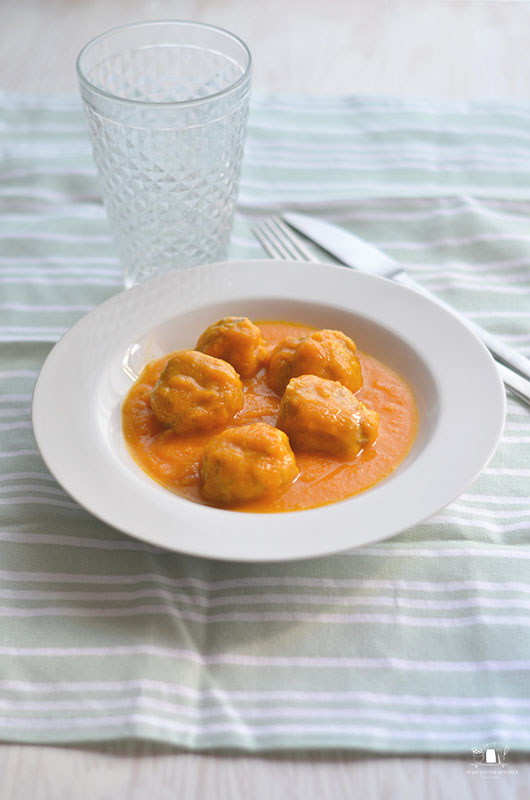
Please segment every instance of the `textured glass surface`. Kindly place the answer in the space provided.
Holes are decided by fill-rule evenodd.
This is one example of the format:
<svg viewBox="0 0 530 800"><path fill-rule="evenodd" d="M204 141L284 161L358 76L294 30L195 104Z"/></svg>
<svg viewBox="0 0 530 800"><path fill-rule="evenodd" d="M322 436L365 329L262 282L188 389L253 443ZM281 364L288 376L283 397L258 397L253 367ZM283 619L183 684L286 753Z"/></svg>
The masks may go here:
<svg viewBox="0 0 530 800"><path fill-rule="evenodd" d="M238 62L233 53L220 52L219 42L206 39L203 44L170 43L170 31L160 40L130 46L122 52L114 40L111 47L105 38L93 45L100 50L86 66L87 83L80 81L103 198L120 253L126 287L175 268L222 260L226 257L235 204L247 120L250 79L246 64Z"/></svg>

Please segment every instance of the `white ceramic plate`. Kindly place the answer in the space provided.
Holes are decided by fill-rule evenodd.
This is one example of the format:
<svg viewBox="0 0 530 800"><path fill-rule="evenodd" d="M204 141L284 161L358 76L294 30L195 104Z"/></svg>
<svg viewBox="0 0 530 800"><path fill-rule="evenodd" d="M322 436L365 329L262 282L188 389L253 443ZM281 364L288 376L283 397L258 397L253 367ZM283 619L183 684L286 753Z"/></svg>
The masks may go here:
<svg viewBox="0 0 530 800"><path fill-rule="evenodd" d="M200 556L241 561L287 560L328 554L389 537L427 518L461 493L486 465L500 438L504 421L505 393L495 365L482 343L455 317L425 297L396 283L341 267L312 263L257 261L239 261L182 270L145 283L111 298L78 322L52 349L36 382L32 412L35 435L44 460L61 485L85 508L115 528L157 546ZM242 315L257 319L282 319L342 330L354 338L359 349L370 353L399 372L414 390L419 410L419 434L408 457L393 474L369 490L344 501L311 510L273 514L253 514L212 508L191 502L168 491L144 474L128 454L121 432L121 403L146 362L172 351L193 347L201 331L224 315Z"/></svg>

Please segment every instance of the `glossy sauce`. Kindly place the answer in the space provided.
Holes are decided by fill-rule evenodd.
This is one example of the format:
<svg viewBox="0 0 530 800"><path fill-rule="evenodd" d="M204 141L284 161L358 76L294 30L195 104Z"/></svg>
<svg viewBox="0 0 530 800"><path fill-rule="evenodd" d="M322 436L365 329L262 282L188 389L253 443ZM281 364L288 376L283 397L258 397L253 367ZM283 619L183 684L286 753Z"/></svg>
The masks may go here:
<svg viewBox="0 0 530 800"><path fill-rule="evenodd" d="M356 394L357 398L379 413L379 431L377 441L351 460L343 460L323 454L295 452L301 474L281 495L228 507L235 511L274 512L293 511L329 504L353 495L373 485L391 473L405 458L416 436L418 421L416 405L411 389L395 372L370 356L359 352L363 375L364 385ZM218 431L183 436L175 434L156 419L150 407L150 393L171 354L149 363L131 389L123 405L122 415L124 438L133 458L146 473L170 490L197 502L205 503L201 496L199 478L202 448ZM232 425L260 421L275 425L280 399L267 387L265 370L261 369L256 377L242 381L244 388L244 407L234 418ZM314 329L307 326L282 322L256 322L271 349L286 336L306 336Z"/></svg>

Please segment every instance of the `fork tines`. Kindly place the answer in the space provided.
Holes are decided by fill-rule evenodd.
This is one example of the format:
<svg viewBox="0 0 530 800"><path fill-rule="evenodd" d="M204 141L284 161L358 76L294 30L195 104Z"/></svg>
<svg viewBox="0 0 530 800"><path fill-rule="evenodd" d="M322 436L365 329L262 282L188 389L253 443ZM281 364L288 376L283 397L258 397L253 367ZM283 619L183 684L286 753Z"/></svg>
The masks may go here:
<svg viewBox="0 0 530 800"><path fill-rule="evenodd" d="M270 256L276 259L306 261L318 261L302 240L285 224L281 218L277 216L273 216L263 220L252 227L252 232Z"/></svg>

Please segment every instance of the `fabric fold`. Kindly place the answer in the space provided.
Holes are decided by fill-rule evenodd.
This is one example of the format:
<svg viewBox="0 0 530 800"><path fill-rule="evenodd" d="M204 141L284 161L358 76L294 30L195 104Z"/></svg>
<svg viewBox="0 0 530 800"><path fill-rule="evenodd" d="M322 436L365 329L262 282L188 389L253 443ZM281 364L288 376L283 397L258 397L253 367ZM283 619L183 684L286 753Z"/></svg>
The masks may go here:
<svg viewBox="0 0 530 800"><path fill-rule="evenodd" d="M68 743L138 737L194 749L237 748L248 751L339 748L386 753L467 753L493 742L524 753L530 751L529 707L530 413L511 396L501 445L484 471L448 508L395 538L334 556L284 564L221 563L157 550L107 527L75 503L49 473L37 449L31 426L31 396L36 377L51 345L82 315L121 289L120 268L99 194L82 112L77 97L1 94L0 99L2 175L0 179L0 588L0 739L11 742ZM530 163L529 106L521 103L436 103L383 98L320 98L254 93L231 258L264 258L249 225L270 207L306 208L350 229L405 264L415 279L526 355L530 355Z"/></svg>

